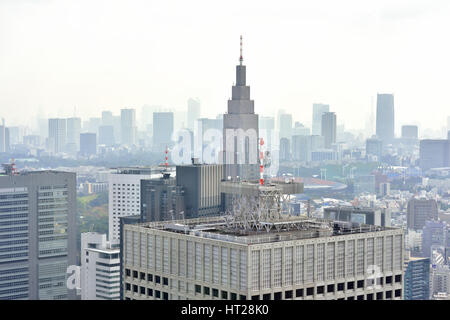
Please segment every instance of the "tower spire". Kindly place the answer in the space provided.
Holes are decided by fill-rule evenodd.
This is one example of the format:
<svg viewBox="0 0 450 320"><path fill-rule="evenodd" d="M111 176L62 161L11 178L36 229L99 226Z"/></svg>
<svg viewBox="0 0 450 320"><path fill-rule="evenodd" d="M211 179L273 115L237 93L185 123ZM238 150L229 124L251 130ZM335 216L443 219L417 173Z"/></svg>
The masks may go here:
<svg viewBox="0 0 450 320"><path fill-rule="evenodd" d="M243 59L242 49L243 45L242 40L242 34L240 37L240 57L239 62L240 60L240 65L242 65Z"/></svg>

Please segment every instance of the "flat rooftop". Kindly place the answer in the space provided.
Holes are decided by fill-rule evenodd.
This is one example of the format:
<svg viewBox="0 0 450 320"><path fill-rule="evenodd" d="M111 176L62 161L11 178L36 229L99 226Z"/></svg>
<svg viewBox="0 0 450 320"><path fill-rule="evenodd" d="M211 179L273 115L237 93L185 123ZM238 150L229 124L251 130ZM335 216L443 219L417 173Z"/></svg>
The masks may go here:
<svg viewBox="0 0 450 320"><path fill-rule="evenodd" d="M258 228L245 228L240 224L233 224L230 216L213 217L168 221L151 222L136 224L141 227L213 239L244 244L253 244L284 241L339 236L353 234L376 232L394 230L402 230L398 228L385 227L353 223L303 217L286 216L279 220L266 222L262 221L258 221Z"/></svg>

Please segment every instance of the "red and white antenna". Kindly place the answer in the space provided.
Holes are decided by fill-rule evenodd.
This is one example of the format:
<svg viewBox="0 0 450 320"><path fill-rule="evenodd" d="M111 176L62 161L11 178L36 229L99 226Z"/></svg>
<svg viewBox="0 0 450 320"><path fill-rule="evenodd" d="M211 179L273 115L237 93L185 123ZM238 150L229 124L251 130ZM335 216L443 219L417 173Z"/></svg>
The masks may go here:
<svg viewBox="0 0 450 320"><path fill-rule="evenodd" d="M15 160L13 157L11 160L11 171L12 175L16 175L17 174L17 170L15 164Z"/></svg>
<svg viewBox="0 0 450 320"><path fill-rule="evenodd" d="M168 163L168 148L166 145L165 156L165 166L167 169Z"/></svg>
<svg viewBox="0 0 450 320"><path fill-rule="evenodd" d="M243 59L243 52L242 54L243 49L242 34L240 37L240 57L239 62L240 60L240 65L242 65Z"/></svg>
<svg viewBox="0 0 450 320"><path fill-rule="evenodd" d="M260 138L260 182L262 186L264 184L263 173L263 169L264 159L263 154L264 156L263 147L264 143L263 138Z"/></svg>

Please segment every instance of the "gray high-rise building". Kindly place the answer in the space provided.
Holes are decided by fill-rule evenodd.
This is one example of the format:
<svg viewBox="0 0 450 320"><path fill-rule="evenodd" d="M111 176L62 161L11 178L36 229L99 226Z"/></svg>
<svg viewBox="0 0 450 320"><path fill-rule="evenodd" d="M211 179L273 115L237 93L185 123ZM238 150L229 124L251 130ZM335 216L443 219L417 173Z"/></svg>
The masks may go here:
<svg viewBox="0 0 450 320"><path fill-rule="evenodd" d="M5 125L4 119L2 122L2 125L0 125L0 153L5 152L9 152L10 150L10 137L9 130Z"/></svg>
<svg viewBox="0 0 450 320"><path fill-rule="evenodd" d="M290 140L287 138L284 137L280 139L280 144L279 159L282 161L287 161L291 160L291 155Z"/></svg>
<svg viewBox="0 0 450 320"><path fill-rule="evenodd" d="M391 227L391 217L389 209L373 208L366 207L344 206L337 206L335 207L328 207L324 208L323 213L324 219L331 220L348 222L371 225L387 227Z"/></svg>
<svg viewBox="0 0 450 320"><path fill-rule="evenodd" d="M427 220L438 220L438 209L436 200L432 199L421 199L413 198L408 202L407 209L407 225L408 229L422 230Z"/></svg>
<svg viewBox="0 0 450 320"><path fill-rule="evenodd" d="M242 48L242 36L241 38L241 52L239 65L236 66L236 83L232 88L232 99L228 101L228 112L223 115L223 147L224 153L225 175L226 178L236 179L238 177L243 180L254 180L259 179L258 156L259 131L258 126L258 116L254 111L254 101L250 99L250 87L246 85L246 67L243 63Z"/></svg>
<svg viewBox="0 0 450 320"><path fill-rule="evenodd" d="M187 102L188 106L187 110L187 128L191 130L192 132L194 129L195 123L200 117L201 112L200 105L200 101L197 97L197 99L190 98Z"/></svg>
<svg viewBox="0 0 450 320"><path fill-rule="evenodd" d="M97 153L97 135L94 133L84 133L80 134L80 155L88 157L94 155Z"/></svg>
<svg viewBox="0 0 450 320"><path fill-rule="evenodd" d="M284 113L285 114L280 114L279 120L280 122L280 134L279 132L280 139L282 138L286 138L290 140L292 136L292 131L293 123L292 116L293 115Z"/></svg>
<svg viewBox="0 0 450 320"><path fill-rule="evenodd" d="M414 125L403 125L401 129L401 135L402 139L418 139L418 126Z"/></svg>
<svg viewBox="0 0 450 320"><path fill-rule="evenodd" d="M336 116L334 112L325 112L322 114L321 133L321 134L324 138L324 147L328 149L330 149L332 145L332 144L336 143L336 128L337 130Z"/></svg>
<svg viewBox="0 0 450 320"><path fill-rule="evenodd" d="M377 102L376 125L376 133L377 137L381 139L385 143L392 143L395 137L395 128L394 105L394 94L377 94Z"/></svg>
<svg viewBox="0 0 450 320"><path fill-rule="evenodd" d="M366 140L366 155L370 155L377 156L379 161L381 160L382 152L382 141L379 139L375 137L373 137Z"/></svg>
<svg viewBox="0 0 450 320"><path fill-rule="evenodd" d="M329 105L321 104L313 104L313 108L312 129L312 135L321 135L322 133L321 125L322 121L322 114L326 112L329 112Z"/></svg>
<svg viewBox="0 0 450 320"><path fill-rule="evenodd" d="M427 170L433 168L441 168L450 166L450 140L445 140L421 140L419 154L420 152L420 166L423 170Z"/></svg>
<svg viewBox="0 0 450 320"><path fill-rule="evenodd" d="M172 137L174 130L174 116L173 112L153 112L153 147L154 151L159 152L164 150L172 145Z"/></svg>
<svg viewBox="0 0 450 320"><path fill-rule="evenodd" d="M176 184L183 187L185 195L186 215L187 218L192 218L217 215L221 212L222 206L222 201L220 187L220 183L223 178L223 165L217 164L212 164L208 165L195 163L191 165L176 166Z"/></svg>
<svg viewBox="0 0 450 320"><path fill-rule="evenodd" d="M262 116L260 117L259 118L259 135L264 141L264 145L266 149L267 150L271 150L271 145L277 141L272 141L272 139L278 139L276 138L278 137L274 136L275 122L275 118L273 117L268 117Z"/></svg>
<svg viewBox="0 0 450 320"><path fill-rule="evenodd" d="M114 127L111 125L103 125L99 127L99 137L98 142L100 145L111 146L115 144L114 135Z"/></svg>
<svg viewBox="0 0 450 320"><path fill-rule="evenodd" d="M0 284L0 300L28 299L33 300L58 300L75 298L75 290L69 290L66 283L68 266L76 264L76 174L56 171L38 171L32 172L4 175L0 175Z"/></svg>
<svg viewBox="0 0 450 320"><path fill-rule="evenodd" d="M49 151L54 154L66 151L65 150L67 134L66 119L60 119L57 118L48 120L49 128L49 136L48 143Z"/></svg>
<svg viewBox="0 0 450 320"><path fill-rule="evenodd" d="M113 124L114 119L113 115L111 111L102 111L101 125L104 126L112 126Z"/></svg>
<svg viewBox="0 0 450 320"><path fill-rule="evenodd" d="M121 112L121 144L127 145L128 146L132 146L136 144L136 136L137 132L136 121L136 116L135 109L122 109Z"/></svg>
<svg viewBox="0 0 450 320"><path fill-rule="evenodd" d="M76 153L79 151L80 147L80 143L81 123L81 118L77 118L76 117L72 118L68 118L67 121L67 148L68 152L77 154Z"/></svg>

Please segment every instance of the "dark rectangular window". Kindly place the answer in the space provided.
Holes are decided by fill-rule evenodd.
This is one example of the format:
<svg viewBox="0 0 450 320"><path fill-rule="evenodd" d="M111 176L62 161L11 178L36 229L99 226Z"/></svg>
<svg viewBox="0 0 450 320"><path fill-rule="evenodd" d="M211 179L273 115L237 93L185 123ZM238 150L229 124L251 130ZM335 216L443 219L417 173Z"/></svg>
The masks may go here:
<svg viewBox="0 0 450 320"><path fill-rule="evenodd" d="M213 287L212 292L213 297L218 297L219 296L219 292L218 289L214 289Z"/></svg>
<svg viewBox="0 0 450 320"><path fill-rule="evenodd" d="M401 289L397 289L396 291L395 289L395 297L401 297Z"/></svg>
<svg viewBox="0 0 450 320"><path fill-rule="evenodd" d="M377 284L382 285L383 285L384 281L383 282L383 277L377 279Z"/></svg>
<svg viewBox="0 0 450 320"><path fill-rule="evenodd" d="M324 286L318 286L317 289L317 294L323 294L324 292Z"/></svg>
<svg viewBox="0 0 450 320"><path fill-rule="evenodd" d="M274 300L281 300L282 298L282 292L275 292L274 295Z"/></svg>
<svg viewBox="0 0 450 320"><path fill-rule="evenodd" d="M161 292L159 290L155 290L155 294L156 298L160 298L161 296Z"/></svg>
<svg viewBox="0 0 450 320"><path fill-rule="evenodd" d="M147 291L147 295L149 296L153 296L153 289L148 288Z"/></svg>
<svg viewBox="0 0 450 320"><path fill-rule="evenodd" d="M153 275L151 274L147 274L147 281L152 282L153 282Z"/></svg>
<svg viewBox="0 0 450 320"><path fill-rule="evenodd" d="M376 292L376 299L379 300L383 300L383 293L382 292L378 292L377 294Z"/></svg>
<svg viewBox="0 0 450 320"><path fill-rule="evenodd" d="M353 290L355 285L356 284L352 281L350 282L348 282L347 285L347 290Z"/></svg>
<svg viewBox="0 0 450 320"><path fill-rule="evenodd" d="M144 272L140 272L140 278L141 280L145 280L145 273Z"/></svg>
<svg viewBox="0 0 450 320"><path fill-rule="evenodd" d="M371 293L372 294L367 294L367 300L373 300L373 294Z"/></svg>
<svg viewBox="0 0 450 320"><path fill-rule="evenodd" d="M357 283L357 288L364 288L364 280L358 280Z"/></svg>
<svg viewBox="0 0 450 320"><path fill-rule="evenodd" d="M251 300L259 300L260 298L260 296L259 295L255 295L251 297Z"/></svg>
<svg viewBox="0 0 450 320"><path fill-rule="evenodd" d="M203 291L204 295L210 295L210 288L208 287L203 287Z"/></svg>
<svg viewBox="0 0 450 320"><path fill-rule="evenodd" d="M285 299L292 299L293 295L293 291L291 290L287 291L285 293Z"/></svg>
<svg viewBox="0 0 450 320"><path fill-rule="evenodd" d="M199 285L195 285L195 293L201 293L201 286Z"/></svg>
<svg viewBox="0 0 450 320"><path fill-rule="evenodd" d="M357 300L364 300L364 295L359 295L358 297L357 295Z"/></svg>
<svg viewBox="0 0 450 320"><path fill-rule="evenodd" d="M229 299L233 300L237 300L237 294L235 293L231 293L231 298Z"/></svg>
<svg viewBox="0 0 450 320"><path fill-rule="evenodd" d="M334 288L335 288L334 284L330 284L328 285L327 286L327 291L328 293L333 292L334 292Z"/></svg>
<svg viewBox="0 0 450 320"><path fill-rule="evenodd" d="M347 300L354 300L354 296L349 296L351 297L347 297Z"/></svg>
<svg viewBox="0 0 450 320"><path fill-rule="evenodd" d="M167 292L163 292L163 300L169 300L168 295L168 293Z"/></svg>
<svg viewBox="0 0 450 320"><path fill-rule="evenodd" d="M345 283L339 283L337 286L337 291L344 291Z"/></svg>
<svg viewBox="0 0 450 320"><path fill-rule="evenodd" d="M270 300L271 298L271 294L270 293L268 294L263 294L263 300Z"/></svg>
<svg viewBox="0 0 450 320"><path fill-rule="evenodd" d="M136 278L137 280L138 276L138 271L133 271L133 278Z"/></svg>
<svg viewBox="0 0 450 320"><path fill-rule="evenodd" d="M130 291L131 290L131 286L130 283L126 283L126 291Z"/></svg>
<svg viewBox="0 0 450 320"><path fill-rule="evenodd" d="M138 286L137 285L133 285L133 292L136 293L138 292Z"/></svg>
<svg viewBox="0 0 450 320"><path fill-rule="evenodd" d="M146 289L145 291L146 288L144 287L140 287L140 294L146 295L145 294Z"/></svg>
<svg viewBox="0 0 450 320"><path fill-rule="evenodd" d="M240 295L239 298L239 300L245 300L248 298L244 295Z"/></svg>
<svg viewBox="0 0 450 320"><path fill-rule="evenodd" d="M126 269L126 276L129 277L131 276L131 272L130 269Z"/></svg>
<svg viewBox="0 0 450 320"><path fill-rule="evenodd" d="M168 285L168 278L164 277L163 278L163 285Z"/></svg>
<svg viewBox="0 0 450 320"><path fill-rule="evenodd" d="M386 291L385 295L386 297L386 299L391 299L392 297L392 291Z"/></svg>
<svg viewBox="0 0 450 320"><path fill-rule="evenodd" d="M228 298L228 292L226 291L221 291L222 296L222 300L223 299L227 300Z"/></svg>
<svg viewBox="0 0 450 320"><path fill-rule="evenodd" d="M314 294L314 287L309 287L311 288L307 288L306 293L307 296L310 296Z"/></svg>
<svg viewBox="0 0 450 320"><path fill-rule="evenodd" d="M160 276L155 276L155 283L160 284L161 282Z"/></svg>
<svg viewBox="0 0 450 320"><path fill-rule="evenodd" d="M402 276L400 275L396 275L395 277L395 281L396 283L400 283L401 281Z"/></svg>
<svg viewBox="0 0 450 320"><path fill-rule="evenodd" d="M386 279L386 284L392 284L392 276L387 276Z"/></svg>
<svg viewBox="0 0 450 320"><path fill-rule="evenodd" d="M303 289L296 289L296 297L303 297Z"/></svg>

